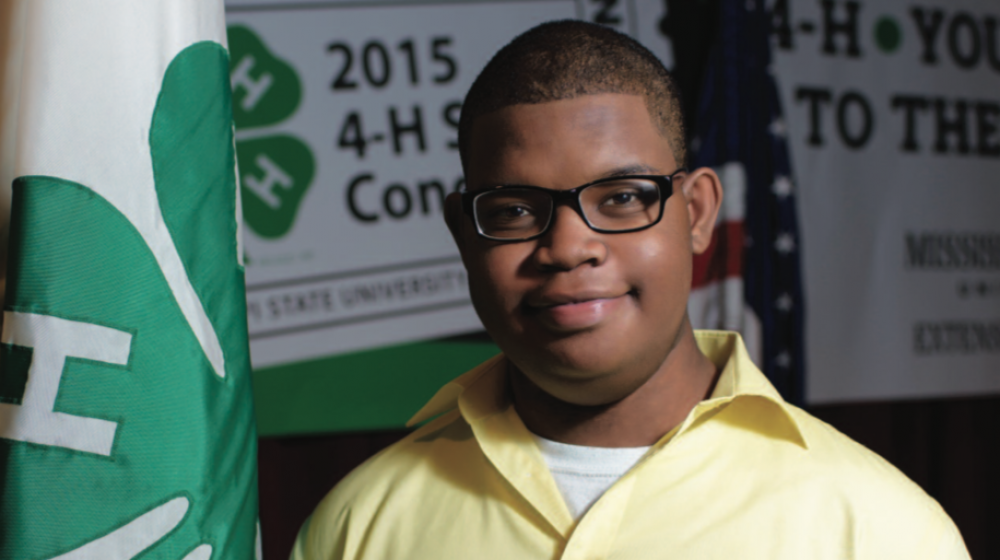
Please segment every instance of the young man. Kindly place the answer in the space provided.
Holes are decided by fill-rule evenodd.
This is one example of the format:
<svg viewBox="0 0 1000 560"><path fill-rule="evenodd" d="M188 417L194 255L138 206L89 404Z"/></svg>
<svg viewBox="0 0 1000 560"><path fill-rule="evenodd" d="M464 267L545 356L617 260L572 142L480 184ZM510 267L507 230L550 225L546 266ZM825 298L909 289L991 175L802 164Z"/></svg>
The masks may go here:
<svg viewBox="0 0 1000 560"><path fill-rule="evenodd" d="M678 99L668 74L655 57L631 39L605 28L580 22L554 22L530 30L502 49L479 76L466 98L458 134L469 192L449 197L445 217L467 267L472 301L486 329L504 352L445 386L410 422L429 422L349 475L323 501L301 531L292 556L296 559L608 558L873 559L967 559L958 531L938 505L888 463L782 399L753 365L736 333L693 332L686 314L693 255L707 249L722 196L719 179L711 169L682 170L685 155Z"/></svg>

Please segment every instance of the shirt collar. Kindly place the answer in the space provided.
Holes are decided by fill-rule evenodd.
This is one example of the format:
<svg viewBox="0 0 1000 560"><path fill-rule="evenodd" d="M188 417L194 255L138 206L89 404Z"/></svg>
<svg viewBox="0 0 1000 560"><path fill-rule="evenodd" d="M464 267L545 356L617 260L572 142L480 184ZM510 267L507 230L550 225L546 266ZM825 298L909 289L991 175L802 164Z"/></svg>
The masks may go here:
<svg viewBox="0 0 1000 560"><path fill-rule="evenodd" d="M463 410L463 415L469 423L481 418L503 410L506 399L505 390L502 384L506 369L506 359L503 354L499 354L453 380L441 388L405 425L409 427L425 421L456 408L460 408L460 402L467 401L474 396L473 400L477 406L468 411L473 417L466 416L466 410ZM468 396L465 391L474 385L479 385ZM484 383L476 383L485 377Z"/></svg>
<svg viewBox="0 0 1000 560"><path fill-rule="evenodd" d="M711 396L697 405L679 427L668 436L676 437L708 414L738 399L759 399L775 417L776 422L766 423L771 435L794 442L804 448L808 447L803 434L789 406L766 378L752 362L739 334L732 331L694 331L699 348L721 371ZM506 375L506 358L501 354L490 359L442 387L433 398L410 419L406 426L411 426L457 408L470 424L506 410L509 404L505 383Z"/></svg>
<svg viewBox="0 0 1000 560"><path fill-rule="evenodd" d="M808 448L805 436L793 413L793 407L784 401L780 394L752 361L739 334L727 331L697 330L695 336L699 348L721 371L715 387L709 398L699 403L675 433L684 431L708 413L739 399L758 399L774 416L776 422L766 424L770 435L791 441L804 448Z"/></svg>

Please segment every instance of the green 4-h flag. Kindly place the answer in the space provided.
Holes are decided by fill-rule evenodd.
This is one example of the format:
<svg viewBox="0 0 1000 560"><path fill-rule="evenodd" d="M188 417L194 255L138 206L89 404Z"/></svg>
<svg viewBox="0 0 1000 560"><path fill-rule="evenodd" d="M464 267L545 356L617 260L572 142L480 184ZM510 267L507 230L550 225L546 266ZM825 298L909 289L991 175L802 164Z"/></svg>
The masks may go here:
<svg viewBox="0 0 1000 560"><path fill-rule="evenodd" d="M228 61L222 0L28 0L20 4L23 38L17 95L13 196L7 284L0 349L0 558L5 560L252 559L257 549L256 446L246 326L244 272L240 261L239 222Z"/></svg>

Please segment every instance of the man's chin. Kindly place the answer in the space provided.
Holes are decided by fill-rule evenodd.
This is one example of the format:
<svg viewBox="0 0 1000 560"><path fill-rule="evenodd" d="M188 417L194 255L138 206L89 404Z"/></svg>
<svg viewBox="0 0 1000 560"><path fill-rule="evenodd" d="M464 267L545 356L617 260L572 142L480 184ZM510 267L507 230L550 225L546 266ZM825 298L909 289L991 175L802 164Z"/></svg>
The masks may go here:
<svg viewBox="0 0 1000 560"><path fill-rule="evenodd" d="M552 376L540 382L542 390L554 398L571 405L583 407L601 407L610 405L618 402L632 393L638 387L631 387L627 384L622 383L612 375L604 373L589 372L580 376Z"/></svg>

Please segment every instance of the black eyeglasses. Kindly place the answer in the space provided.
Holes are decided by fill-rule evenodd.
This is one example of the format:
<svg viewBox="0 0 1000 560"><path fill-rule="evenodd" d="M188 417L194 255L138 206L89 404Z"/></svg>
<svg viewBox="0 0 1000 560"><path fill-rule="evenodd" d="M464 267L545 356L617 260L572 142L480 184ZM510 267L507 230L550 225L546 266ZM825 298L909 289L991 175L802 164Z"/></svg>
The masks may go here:
<svg viewBox="0 0 1000 560"><path fill-rule="evenodd" d="M602 179L568 190L556 190L533 186L502 186L479 191L462 193L463 210L473 219L479 235L490 240L509 242L527 241L544 235L551 227L557 204L567 201L592 230L603 233L623 233L637 231L651 227L661 220L665 203L672 193L673 178L687 170L680 169L669 175L629 175Z"/></svg>

